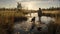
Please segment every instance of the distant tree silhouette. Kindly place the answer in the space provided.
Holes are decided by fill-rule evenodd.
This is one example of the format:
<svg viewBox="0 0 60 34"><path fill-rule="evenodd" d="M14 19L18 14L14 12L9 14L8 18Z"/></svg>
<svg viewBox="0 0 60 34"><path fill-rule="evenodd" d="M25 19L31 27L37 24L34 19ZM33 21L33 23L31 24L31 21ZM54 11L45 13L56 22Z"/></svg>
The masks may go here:
<svg viewBox="0 0 60 34"><path fill-rule="evenodd" d="M17 4L17 9L22 9L21 3L17 2L18 6Z"/></svg>

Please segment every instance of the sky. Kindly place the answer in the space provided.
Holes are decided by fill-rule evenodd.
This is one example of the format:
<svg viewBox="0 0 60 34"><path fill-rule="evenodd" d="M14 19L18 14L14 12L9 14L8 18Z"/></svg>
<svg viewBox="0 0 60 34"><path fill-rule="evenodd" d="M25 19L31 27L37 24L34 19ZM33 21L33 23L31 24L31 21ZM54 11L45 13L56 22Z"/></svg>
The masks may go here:
<svg viewBox="0 0 60 34"><path fill-rule="evenodd" d="M60 7L60 0L0 0L0 8L5 8L3 7L8 8L16 8L17 6L17 2L20 2L21 3L23 8L31 10L37 10L39 8L43 8L56 7Z"/></svg>

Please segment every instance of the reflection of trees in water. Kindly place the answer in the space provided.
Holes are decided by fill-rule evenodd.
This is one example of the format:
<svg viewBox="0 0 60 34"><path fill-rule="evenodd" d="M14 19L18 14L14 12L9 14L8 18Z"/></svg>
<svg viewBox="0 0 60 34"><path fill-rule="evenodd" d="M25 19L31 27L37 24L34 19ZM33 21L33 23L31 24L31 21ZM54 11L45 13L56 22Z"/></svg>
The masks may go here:
<svg viewBox="0 0 60 34"><path fill-rule="evenodd" d="M14 22L20 22L27 21L27 17L14 17Z"/></svg>

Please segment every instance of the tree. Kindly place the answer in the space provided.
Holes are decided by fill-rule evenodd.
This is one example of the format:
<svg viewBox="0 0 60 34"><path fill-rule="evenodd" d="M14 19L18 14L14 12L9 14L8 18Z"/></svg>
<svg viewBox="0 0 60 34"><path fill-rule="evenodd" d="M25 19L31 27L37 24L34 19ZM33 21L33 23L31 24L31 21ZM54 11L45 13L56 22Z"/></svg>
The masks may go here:
<svg viewBox="0 0 60 34"><path fill-rule="evenodd" d="M18 6L17 4L17 9L22 9L21 3L17 2Z"/></svg>

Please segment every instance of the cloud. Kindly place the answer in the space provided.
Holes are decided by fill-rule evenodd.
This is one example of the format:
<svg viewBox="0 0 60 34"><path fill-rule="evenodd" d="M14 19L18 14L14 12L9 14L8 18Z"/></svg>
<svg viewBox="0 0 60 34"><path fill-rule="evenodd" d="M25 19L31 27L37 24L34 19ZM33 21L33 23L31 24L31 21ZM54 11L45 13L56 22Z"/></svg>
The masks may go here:
<svg viewBox="0 0 60 34"><path fill-rule="evenodd" d="M51 1L31 1L29 2L22 2L22 5L26 7L25 8L34 9L38 9L40 6L40 8L44 8L55 7L60 6L59 2L60 4L60 2L53 1L55 2ZM32 7L33 7L34 8L32 8Z"/></svg>
<svg viewBox="0 0 60 34"><path fill-rule="evenodd" d="M33 1L60 1L58 0L30 0Z"/></svg>
<svg viewBox="0 0 60 34"><path fill-rule="evenodd" d="M17 6L17 2L21 2L23 7L28 8L28 7L31 7L31 8L28 9L38 9L40 6L41 8L47 8L47 7L58 6L60 7L60 2L58 0L54 0L54 2L50 0L47 1L47 0L0 0L0 7L10 7L11 8L11 7L13 8ZM29 6L30 5L30 6ZM33 7L33 8L32 7Z"/></svg>

